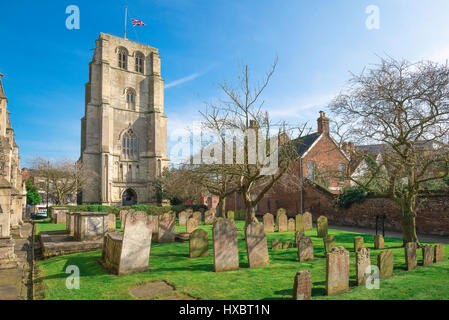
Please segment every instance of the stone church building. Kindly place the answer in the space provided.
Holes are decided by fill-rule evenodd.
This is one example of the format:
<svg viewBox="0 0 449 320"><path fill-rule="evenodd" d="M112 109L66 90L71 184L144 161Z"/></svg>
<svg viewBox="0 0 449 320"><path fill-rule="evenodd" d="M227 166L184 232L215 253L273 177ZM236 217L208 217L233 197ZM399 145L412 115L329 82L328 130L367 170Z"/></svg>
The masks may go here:
<svg viewBox="0 0 449 320"><path fill-rule="evenodd" d="M156 194L151 182L162 173L163 168L170 166L167 154L167 118L164 112L164 82L161 76L161 62L158 49L131 41L127 39L101 33L95 44L95 49L92 60L89 64L89 79L85 86L85 114L81 121L81 162L89 180L82 186L81 203L100 203L106 205L129 205L137 203L148 203L156 201Z"/></svg>

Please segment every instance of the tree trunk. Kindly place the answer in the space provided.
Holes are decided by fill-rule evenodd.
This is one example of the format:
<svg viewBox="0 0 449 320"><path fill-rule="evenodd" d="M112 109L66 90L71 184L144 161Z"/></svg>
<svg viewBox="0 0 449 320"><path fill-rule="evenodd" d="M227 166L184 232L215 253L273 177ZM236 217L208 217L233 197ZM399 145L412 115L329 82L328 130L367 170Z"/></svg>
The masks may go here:
<svg viewBox="0 0 449 320"><path fill-rule="evenodd" d="M401 221L403 237L403 241L404 245L409 242L417 242L419 246L419 241L416 232L416 213L410 210L402 210L402 221Z"/></svg>
<svg viewBox="0 0 449 320"><path fill-rule="evenodd" d="M219 201L217 206L216 215L217 217L221 217L226 218L226 198L219 196Z"/></svg>
<svg viewBox="0 0 449 320"><path fill-rule="evenodd" d="M250 205L252 204L247 204L245 208L245 229L251 223L252 223L255 217L255 211L254 206Z"/></svg>

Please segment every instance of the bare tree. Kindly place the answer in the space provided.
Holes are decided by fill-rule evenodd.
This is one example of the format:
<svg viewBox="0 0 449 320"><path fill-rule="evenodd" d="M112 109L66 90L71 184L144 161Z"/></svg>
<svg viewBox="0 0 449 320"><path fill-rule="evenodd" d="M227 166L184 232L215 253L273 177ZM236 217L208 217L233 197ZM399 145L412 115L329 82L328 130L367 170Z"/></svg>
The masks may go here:
<svg viewBox="0 0 449 320"><path fill-rule="evenodd" d="M39 156L32 161L32 167L36 175L45 179L46 186L41 186L44 188L48 188L47 198L50 194L57 205L66 204L70 195L76 195L76 194L82 184L86 182L88 174L87 172L82 170L81 163L68 160L65 159L53 161L44 159Z"/></svg>
<svg viewBox="0 0 449 320"><path fill-rule="evenodd" d="M208 103L206 110L202 115L204 119L204 126L218 137L214 151L207 150L207 157L214 153L215 163L224 164L217 167L220 178L229 177L236 178L233 186L226 186L220 190L228 192L234 190L241 195L245 208L245 218L247 226L255 217L255 207L264 196L284 174L292 162L298 159L298 139L293 139L292 134L296 132L298 137L302 136L305 126L295 127L282 123L276 124L262 108L264 103L261 96L268 85L276 67L277 58L263 80L254 85L250 81L249 67L245 65L239 80L239 85L235 87L225 81L218 85L225 97L219 104ZM206 167L211 164L201 164Z"/></svg>
<svg viewBox="0 0 449 320"><path fill-rule="evenodd" d="M177 168L170 168L172 169L165 168L161 176L153 181L153 185L159 190L160 196L160 200L169 198L170 199L176 199L182 202L189 200L194 201L199 197L203 189L201 186L196 183L191 179L192 175L188 166L184 165L181 165Z"/></svg>
<svg viewBox="0 0 449 320"><path fill-rule="evenodd" d="M449 131L449 66L428 62L413 63L386 58L381 60L379 64L357 75L353 74L346 92L340 94L329 106L339 120L338 130L348 140L355 141L356 145L377 144L382 146L379 159L370 159L366 148L354 148L352 157L367 160L366 170L358 178L350 177L355 183L376 194L393 200L401 207L403 242L419 242L416 232L416 210L419 193L427 182L447 177L449 170L449 149L446 141Z"/></svg>

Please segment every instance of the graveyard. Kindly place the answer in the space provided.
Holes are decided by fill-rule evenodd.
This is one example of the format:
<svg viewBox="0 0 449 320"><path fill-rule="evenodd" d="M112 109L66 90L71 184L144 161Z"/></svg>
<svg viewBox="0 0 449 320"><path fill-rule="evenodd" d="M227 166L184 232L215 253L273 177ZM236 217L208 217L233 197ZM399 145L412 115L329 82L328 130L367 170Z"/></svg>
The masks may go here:
<svg viewBox="0 0 449 320"><path fill-rule="evenodd" d="M266 232L269 260L269 265L249 268L244 237L244 221L237 220L235 224L237 229L239 266L237 270L222 272L214 272L214 263L212 225L199 225L198 228L207 232L209 241L208 255L195 258L189 258L189 242L152 243L148 271L118 276L108 272L98 263L102 256L102 250L58 256L37 262L35 280L35 298L40 299L86 300L105 299L150 299L163 300L167 299L234 300L264 300L291 299L295 274L301 270L309 270L312 278L311 298L315 300L326 299L370 300L433 299L449 299L449 279L441 276L449 271L449 245L444 245L445 254L442 262L422 267L423 258L420 249L417 250L417 268L408 272L401 238L384 238L385 249L374 249L374 236L365 234L329 229L328 234L333 236L335 245L344 247L349 253L349 292L333 296L326 295L326 256L323 238L317 236L316 228L305 231L305 236L311 238L314 249L314 261L298 262L298 248L292 247L285 249L272 250L271 245L272 240L278 240L282 243L295 243L295 232ZM354 237L362 237L365 247L371 250L371 264L376 266L378 253L390 249L394 255L393 276L380 280L380 290L369 290L363 285L357 287L354 245ZM80 290L67 290L65 269L70 265L77 265L80 270ZM150 283L159 284L162 280L170 290L152 291L150 296L133 295L135 288ZM45 220L36 223L36 234L50 230L65 230L65 223L55 224ZM187 227L176 224L174 232L185 232ZM117 219L117 230L122 231L121 222Z"/></svg>

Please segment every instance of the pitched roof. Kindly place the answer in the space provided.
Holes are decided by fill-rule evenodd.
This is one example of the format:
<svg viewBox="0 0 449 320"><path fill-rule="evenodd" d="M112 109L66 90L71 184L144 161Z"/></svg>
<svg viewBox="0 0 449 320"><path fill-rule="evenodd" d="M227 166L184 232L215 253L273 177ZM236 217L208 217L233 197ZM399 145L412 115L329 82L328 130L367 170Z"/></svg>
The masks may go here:
<svg viewBox="0 0 449 320"><path fill-rule="evenodd" d="M323 133L317 132L316 132L303 137L301 137L296 139L298 143L298 154L301 156L310 149L310 148L321 135Z"/></svg>

